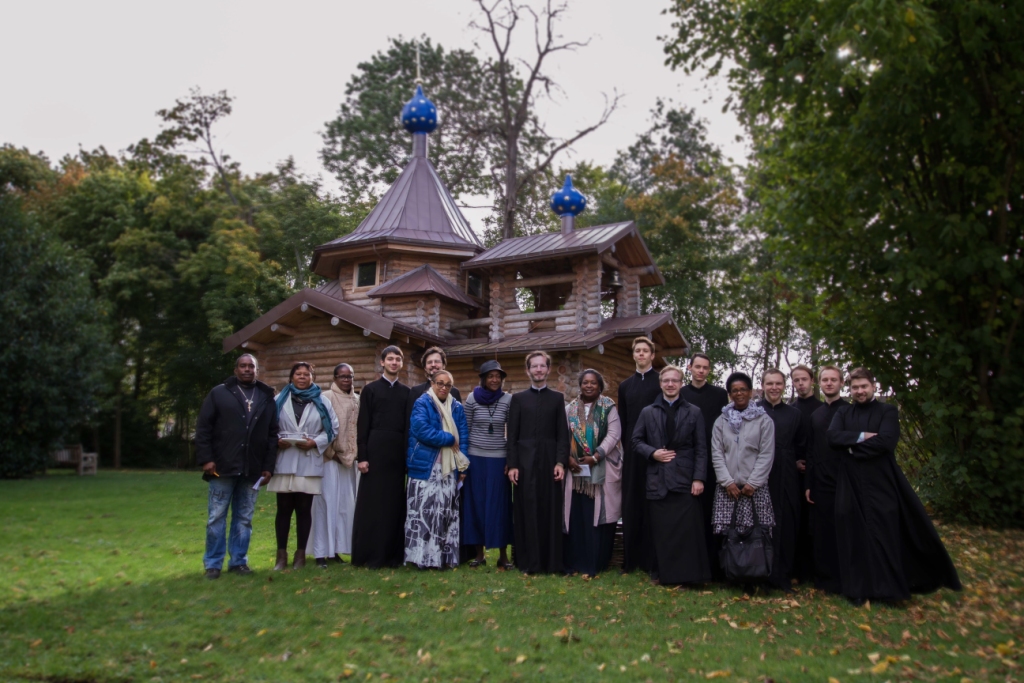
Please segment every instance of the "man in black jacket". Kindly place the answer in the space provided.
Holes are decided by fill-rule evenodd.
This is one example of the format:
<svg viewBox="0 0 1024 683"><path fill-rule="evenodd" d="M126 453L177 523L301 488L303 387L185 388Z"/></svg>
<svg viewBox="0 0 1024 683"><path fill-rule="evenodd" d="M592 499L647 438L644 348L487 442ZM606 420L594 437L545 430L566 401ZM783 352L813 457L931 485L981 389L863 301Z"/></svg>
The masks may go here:
<svg viewBox="0 0 1024 683"><path fill-rule="evenodd" d="M660 371L659 381L662 392L651 405L642 410L631 437L632 454L647 459L646 493L653 551L652 582L666 585L697 584L711 580L711 570L707 555L702 508L699 498L703 490L709 466L702 411L679 396L683 381L682 368L670 365Z"/></svg>
<svg viewBox="0 0 1024 683"><path fill-rule="evenodd" d="M199 414L196 427L197 462L203 467L203 478L209 482L208 516L204 565L207 579L216 579L220 576L226 549L230 552L229 572L249 574L247 555L252 529L251 523L259 486L268 482L273 473L278 444L278 419L273 388L256 380L257 360L250 354L244 354L237 359L233 376L212 390L205 399ZM225 538L228 507L233 511L230 535Z"/></svg>

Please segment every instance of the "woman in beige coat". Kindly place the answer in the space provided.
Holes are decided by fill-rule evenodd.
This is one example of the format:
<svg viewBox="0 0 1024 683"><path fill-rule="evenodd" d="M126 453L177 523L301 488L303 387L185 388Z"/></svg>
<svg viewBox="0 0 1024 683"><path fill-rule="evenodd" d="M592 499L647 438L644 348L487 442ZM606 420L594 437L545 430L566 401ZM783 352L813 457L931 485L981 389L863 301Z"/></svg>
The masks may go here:
<svg viewBox="0 0 1024 683"><path fill-rule="evenodd" d="M352 532L359 473L354 465L356 457L356 425L359 407L359 395L353 390L353 368L343 362L334 368L334 383L325 394L331 404L338 419L339 427L336 437L325 449L321 494L315 497L313 504L313 526L308 551L316 558L317 567L326 568L329 557L343 563L341 555L351 553Z"/></svg>

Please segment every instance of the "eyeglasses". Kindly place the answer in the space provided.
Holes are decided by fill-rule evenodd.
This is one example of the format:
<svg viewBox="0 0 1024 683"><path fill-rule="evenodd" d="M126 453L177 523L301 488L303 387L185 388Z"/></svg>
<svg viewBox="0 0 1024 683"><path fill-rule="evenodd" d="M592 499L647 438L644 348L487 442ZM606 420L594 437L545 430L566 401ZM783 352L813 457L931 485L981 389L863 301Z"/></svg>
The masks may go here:
<svg viewBox="0 0 1024 683"><path fill-rule="evenodd" d="M664 378L660 380L662 384L681 384L683 380L672 378Z"/></svg>
<svg viewBox="0 0 1024 683"><path fill-rule="evenodd" d="M449 389L452 388L453 384L448 382L439 381L435 381L433 384L439 388L445 388Z"/></svg>

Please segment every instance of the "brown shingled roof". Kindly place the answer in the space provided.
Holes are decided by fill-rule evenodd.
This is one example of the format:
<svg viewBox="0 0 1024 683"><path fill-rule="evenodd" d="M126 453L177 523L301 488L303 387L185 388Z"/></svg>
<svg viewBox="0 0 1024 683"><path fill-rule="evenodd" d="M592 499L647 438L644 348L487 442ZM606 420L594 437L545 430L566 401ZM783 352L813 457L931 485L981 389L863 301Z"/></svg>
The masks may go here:
<svg viewBox="0 0 1024 683"><path fill-rule="evenodd" d="M372 298L381 298L427 294L434 294L445 299L474 308L480 308L483 304L463 292L429 264L424 264L404 274L369 291L367 295Z"/></svg>
<svg viewBox="0 0 1024 683"><path fill-rule="evenodd" d="M634 222L628 222L595 226L574 230L568 233L548 233L508 239L463 263L462 268L466 270L475 270L498 265L533 262L586 254L600 254L616 247L615 257L627 267L638 267L655 266L654 261ZM648 286L664 284L664 279L655 267L654 272L641 276L641 285Z"/></svg>
<svg viewBox="0 0 1024 683"><path fill-rule="evenodd" d="M590 349L616 338L655 334L660 348L681 348L689 346L669 312L629 318L608 318L598 329L579 332L533 333L509 337L499 341L472 339L447 342L446 351L448 357L483 356L512 353L525 352L535 349L542 349L550 351L565 351Z"/></svg>
<svg viewBox="0 0 1024 683"><path fill-rule="evenodd" d="M413 157L394 184L390 187L377 205L352 233L317 247L315 254L340 247L385 240L418 244L468 247L477 250L483 250L483 244L463 216L429 160L424 157Z"/></svg>
<svg viewBox="0 0 1024 683"><path fill-rule="evenodd" d="M307 312L310 307L349 323L383 339L391 339L395 333L423 340L430 344L444 344L445 340L415 327L403 324L341 299L341 291L336 280L321 285L315 289L307 288L290 297L234 334L223 339L222 350L226 353L248 341L268 344L281 336L270 328L275 323L290 325L311 314Z"/></svg>

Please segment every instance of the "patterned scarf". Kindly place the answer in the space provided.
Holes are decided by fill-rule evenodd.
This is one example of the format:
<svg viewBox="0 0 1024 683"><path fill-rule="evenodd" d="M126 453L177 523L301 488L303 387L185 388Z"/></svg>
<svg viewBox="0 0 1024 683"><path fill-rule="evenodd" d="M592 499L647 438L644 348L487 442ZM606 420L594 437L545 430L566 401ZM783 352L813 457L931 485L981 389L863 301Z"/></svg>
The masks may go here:
<svg viewBox="0 0 1024 683"><path fill-rule="evenodd" d="M751 401L746 409L742 411L737 410L732 402L722 409L722 413L728 423L737 435L739 434L743 420L750 421L766 414L764 408Z"/></svg>
<svg viewBox="0 0 1024 683"><path fill-rule="evenodd" d="M598 447L607 434L609 412L615 404L613 400L605 396L600 396L591 406L588 416L584 403L577 398L570 403L568 413L569 426L573 438L574 454L577 460L587 456L594 456ZM573 474L573 490L593 498L597 484L592 483L592 478ZM596 466L591 466L592 473Z"/></svg>
<svg viewBox="0 0 1024 683"><path fill-rule="evenodd" d="M335 437L332 427L330 417L321 397L321 390L318 385L313 384L308 388L301 391L295 388L293 384L288 383L275 400L279 414L283 409L283 407L291 395L313 403L319 413L322 427L328 438L328 443L332 442ZM296 416L297 421L300 416Z"/></svg>

